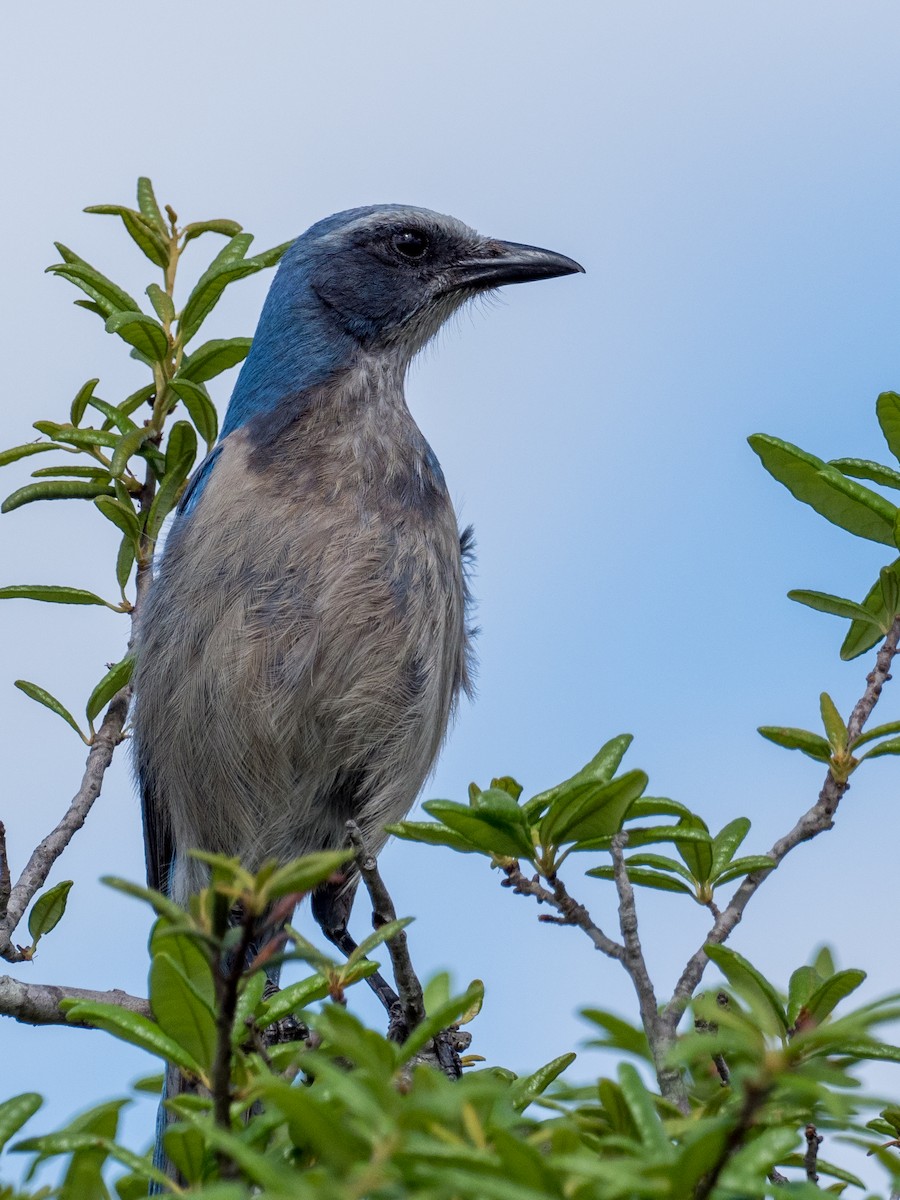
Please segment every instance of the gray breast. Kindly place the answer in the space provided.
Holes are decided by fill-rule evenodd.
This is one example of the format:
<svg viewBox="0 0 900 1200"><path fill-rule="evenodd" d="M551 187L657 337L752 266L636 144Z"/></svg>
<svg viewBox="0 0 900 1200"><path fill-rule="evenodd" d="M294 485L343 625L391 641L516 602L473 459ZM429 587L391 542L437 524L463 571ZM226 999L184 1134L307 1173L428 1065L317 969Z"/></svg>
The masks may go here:
<svg viewBox="0 0 900 1200"><path fill-rule="evenodd" d="M409 421L412 430L373 429L339 420L306 421L294 433L284 430L275 447L254 442L251 430L227 438L199 503L173 533L143 618L137 675L136 755L142 782L169 827L178 859L173 890L182 895L201 882L183 858L189 846L238 855L252 868L271 855L282 859L342 843L347 817L357 818L375 849L384 841L383 825L408 811L434 762L458 691L468 683L464 585L456 520L442 479L427 462L427 446L403 407L397 419Z"/></svg>

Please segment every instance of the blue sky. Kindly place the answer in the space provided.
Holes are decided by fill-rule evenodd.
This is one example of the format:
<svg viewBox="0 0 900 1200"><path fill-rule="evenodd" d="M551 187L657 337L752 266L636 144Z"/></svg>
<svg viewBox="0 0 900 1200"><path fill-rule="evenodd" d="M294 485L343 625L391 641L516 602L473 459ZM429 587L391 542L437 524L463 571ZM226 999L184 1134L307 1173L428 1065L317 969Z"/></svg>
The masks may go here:
<svg viewBox="0 0 900 1200"><path fill-rule="evenodd" d="M478 532L479 698L463 706L426 796L462 798L468 781L511 772L534 792L573 772L613 733L637 735L627 762L650 771L651 789L696 807L716 829L740 813L753 818L747 852L763 851L813 800L822 779L816 764L763 743L754 729L765 722L815 726L819 691L827 689L846 713L863 687L866 662L839 663L840 623L787 602L788 587L814 587L860 598L887 556L803 510L763 472L744 439L755 430L783 436L822 456L885 456L873 413L878 391L900 388L896 61L900 11L892 2L614 3L353 3L343 7L199 0L164 18L111 2L52 3L5 13L3 162L5 388L0 443L27 440L32 420L61 416L84 378L101 375L100 395L119 400L144 380L136 366L45 269L58 238L138 293L150 278L113 221L80 215L84 204L131 201L136 175L147 173L184 220L230 215L257 234L259 249L291 237L325 214L357 204L399 200L450 212L491 235L546 245L580 259L587 275L507 290L496 304L464 314L412 370L409 403L439 456L462 518ZM478 860L396 844L382 858L400 912L416 914L412 948L423 974L448 965L461 985L478 976L488 987L473 1050L523 1070L566 1050L585 1030L574 1014L584 1004L634 1012L627 979L569 931L547 927ZM866 968L870 996L897 988L892 952L898 766L886 758L855 779L835 832L798 851L759 893L732 943L781 982L827 937L844 964ZM14 678L35 679L78 709L106 661L120 657L125 622L105 612L5 602L1 610L0 730L6 787L0 807L15 868L61 813L79 778L84 748L64 726L12 688ZM143 991L145 921L138 907L113 899L95 881L104 872L142 876L138 804L124 755L54 878L75 878L68 916L23 978ZM1 1024L5 1088L47 1087L46 1128L91 1099L118 1093L149 1064L102 1036ZM113 541L89 506L32 506L0 519L2 583L47 582L111 590ZM706 931L701 909L650 894L642 905L643 935L663 994ZM235 285L214 316L214 333L251 333L267 283L264 277ZM573 871L570 882L603 924L614 922L610 891ZM146 1106L128 1118L137 1145L151 1116ZM897 718L900 700L887 689L879 717ZM6 492L25 478L25 466L4 471Z"/></svg>

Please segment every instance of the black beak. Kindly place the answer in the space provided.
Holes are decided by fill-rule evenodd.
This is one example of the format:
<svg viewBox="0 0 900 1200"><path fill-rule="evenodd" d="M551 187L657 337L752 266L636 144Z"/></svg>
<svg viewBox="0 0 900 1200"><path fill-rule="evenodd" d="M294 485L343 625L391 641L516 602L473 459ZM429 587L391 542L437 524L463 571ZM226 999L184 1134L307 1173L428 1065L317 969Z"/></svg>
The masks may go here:
<svg viewBox="0 0 900 1200"><path fill-rule="evenodd" d="M534 246L486 239L479 253L453 266L447 273L451 289L465 287L492 288L508 284L529 282L577 273L584 273L584 268L574 260L561 254Z"/></svg>

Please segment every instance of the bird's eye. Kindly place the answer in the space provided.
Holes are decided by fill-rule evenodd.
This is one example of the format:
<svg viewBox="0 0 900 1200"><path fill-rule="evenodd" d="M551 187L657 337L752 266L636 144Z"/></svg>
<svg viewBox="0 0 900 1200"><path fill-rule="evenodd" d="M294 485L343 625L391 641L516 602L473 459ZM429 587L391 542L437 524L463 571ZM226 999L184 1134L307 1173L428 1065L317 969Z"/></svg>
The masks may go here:
<svg viewBox="0 0 900 1200"><path fill-rule="evenodd" d="M408 259L421 259L427 250L429 245L428 237L423 233L415 230L406 230L392 236L392 245L399 254Z"/></svg>

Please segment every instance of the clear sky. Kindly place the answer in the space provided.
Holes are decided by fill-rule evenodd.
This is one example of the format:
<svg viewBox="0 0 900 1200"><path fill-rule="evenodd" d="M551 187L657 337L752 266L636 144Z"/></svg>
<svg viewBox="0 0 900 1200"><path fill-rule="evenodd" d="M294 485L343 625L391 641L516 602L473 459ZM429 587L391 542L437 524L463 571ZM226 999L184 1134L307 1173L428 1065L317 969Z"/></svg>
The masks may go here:
<svg viewBox="0 0 900 1200"><path fill-rule="evenodd" d="M338 208L387 200L432 206L499 237L545 245L580 259L588 274L515 289L458 321L412 370L409 403L439 456L462 517L478 534L479 698L463 706L426 796L462 799L468 782L510 772L534 792L572 773L613 733L637 735L627 762L651 772L651 790L695 806L715 829L741 813L754 819L746 852L762 852L813 801L823 774L813 762L765 744L754 731L762 722L816 726L819 691L828 689L846 714L863 687L867 660L840 664L841 623L787 602L788 587L813 587L861 598L887 553L827 526L766 476L744 439L755 430L783 436L822 456L884 456L873 408L879 390L900 388L898 6L890 0L606 2L274 4L203 0L153 10L113 2L48 3L5 10L0 98L6 118L2 139L4 396L0 445L28 440L32 420L63 417L79 384L99 374L102 397L120 400L144 378L64 283L42 273L59 238L140 295L145 263L111 219L80 215L84 204L132 201L135 176L147 173L183 219L235 217L267 248ZM488 987L472 1050L513 1068L534 1068L587 1032L574 1013L585 1004L635 1012L626 977L568 930L536 925L534 907L503 891L483 861L403 844L388 848L382 862L400 912L417 915L411 947L423 975L448 965L461 985L478 976ZM835 943L842 964L869 970L868 995L895 990L896 835L900 766L885 758L855 779L834 832L800 851L764 886L731 943L782 983L824 937ZM125 642L125 621L107 612L5 601L0 609L3 816L14 868L59 817L80 777L84 748L60 722L11 687L19 676L42 683L76 709ZM25 979L144 992L144 915L95 883L103 872L142 877L138 806L125 755L121 755L88 822L52 877L76 879L65 924L46 940L34 965L12 968ZM153 1064L102 1035L1 1023L2 1093L41 1086L51 1098L34 1131L124 1087ZM89 505L30 506L0 520L0 583L63 583L112 593L111 537ZM689 901L645 895L642 932L663 994L704 936L707 915ZM252 332L269 276L234 285L212 322L221 337ZM610 886L581 878L574 862L569 882L605 925L614 923ZM149 1132L150 1102L128 1119L134 1145ZM25 464L2 472L4 494L27 478ZM880 719L900 716L900 694L886 690ZM231 379L214 389L223 410Z"/></svg>

